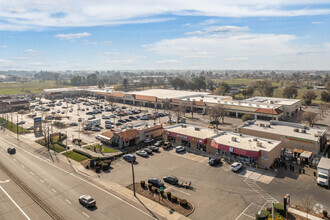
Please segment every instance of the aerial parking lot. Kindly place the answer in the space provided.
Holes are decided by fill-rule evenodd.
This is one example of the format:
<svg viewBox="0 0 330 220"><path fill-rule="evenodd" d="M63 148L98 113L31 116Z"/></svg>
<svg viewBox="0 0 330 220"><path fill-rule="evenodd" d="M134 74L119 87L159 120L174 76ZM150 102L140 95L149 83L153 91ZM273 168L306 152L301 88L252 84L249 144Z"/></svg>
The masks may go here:
<svg viewBox="0 0 330 220"><path fill-rule="evenodd" d="M163 150L161 147L159 152L155 152L147 157L143 157L136 155L136 161L134 166L135 174L135 182L138 183L143 180L147 182L148 178L157 178L163 181L163 177L172 175L178 178L179 184L183 182L191 182L191 187L188 189L176 185L172 185L165 182L165 192L170 192L179 198L184 199L191 203L195 206L195 210L189 217L193 219L255 219L255 214L265 206L270 206L272 202L283 202L283 196L289 192L292 196L292 201L297 204L301 203L305 195L312 195L315 203L321 204L325 209L330 209L330 202L328 199L329 191L316 185L316 181L310 175L295 175L286 170L282 170L277 173L269 171L262 171L248 167L245 167L237 173L232 172L229 164L225 162L216 166L211 166L208 164L209 158L207 157L187 152L183 153L176 153L175 149ZM131 163L124 160L118 160L112 166L113 168L110 173L104 173L100 175L100 179L109 179L125 187L132 184L132 172Z"/></svg>

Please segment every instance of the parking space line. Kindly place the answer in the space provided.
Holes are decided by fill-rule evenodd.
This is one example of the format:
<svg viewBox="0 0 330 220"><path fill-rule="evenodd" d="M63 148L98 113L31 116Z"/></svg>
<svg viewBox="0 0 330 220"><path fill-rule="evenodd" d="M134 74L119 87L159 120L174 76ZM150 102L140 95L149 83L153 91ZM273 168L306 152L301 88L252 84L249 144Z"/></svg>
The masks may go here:
<svg viewBox="0 0 330 220"><path fill-rule="evenodd" d="M56 193L56 190L52 188L52 191Z"/></svg>
<svg viewBox="0 0 330 220"><path fill-rule="evenodd" d="M240 214L235 220L238 220L244 213L253 203L250 203Z"/></svg>
<svg viewBox="0 0 330 220"><path fill-rule="evenodd" d="M256 218L245 213L242 214L253 219L254 219Z"/></svg>
<svg viewBox="0 0 330 220"><path fill-rule="evenodd" d="M89 215L85 214L87 213L82 212L88 219L89 217Z"/></svg>
<svg viewBox="0 0 330 220"><path fill-rule="evenodd" d="M34 175L34 173L30 171L29 172L33 177Z"/></svg>
<svg viewBox="0 0 330 220"><path fill-rule="evenodd" d="M175 188L171 188L182 193L186 194L186 195L190 196L190 194L178 189Z"/></svg>
<svg viewBox="0 0 330 220"><path fill-rule="evenodd" d="M24 168L25 168L25 166L21 164L21 167Z"/></svg>
<svg viewBox="0 0 330 220"><path fill-rule="evenodd" d="M73 204L67 199L65 199L67 203L68 202L69 204Z"/></svg>
<svg viewBox="0 0 330 220"><path fill-rule="evenodd" d="M14 158L13 159L16 163L17 160Z"/></svg>
<svg viewBox="0 0 330 220"><path fill-rule="evenodd" d="M41 178L40 181L41 183L45 183L44 182Z"/></svg>

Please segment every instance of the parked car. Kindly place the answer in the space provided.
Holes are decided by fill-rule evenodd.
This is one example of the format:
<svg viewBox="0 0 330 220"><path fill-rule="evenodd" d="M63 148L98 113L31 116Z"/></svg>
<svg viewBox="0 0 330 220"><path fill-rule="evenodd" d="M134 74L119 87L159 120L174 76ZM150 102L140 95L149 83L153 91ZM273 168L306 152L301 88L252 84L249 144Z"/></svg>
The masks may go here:
<svg viewBox="0 0 330 220"><path fill-rule="evenodd" d="M132 120L127 118L127 119L124 120L127 122L132 122Z"/></svg>
<svg viewBox="0 0 330 220"><path fill-rule="evenodd" d="M125 154L123 157L123 159L129 162L135 162L136 161L136 157L132 154Z"/></svg>
<svg viewBox="0 0 330 220"><path fill-rule="evenodd" d="M86 112L86 115L93 115L95 113L91 112Z"/></svg>
<svg viewBox="0 0 330 220"><path fill-rule="evenodd" d="M208 162L210 166L215 166L219 164L221 164L221 160L218 158L209 158L209 162Z"/></svg>
<svg viewBox="0 0 330 220"><path fill-rule="evenodd" d="M25 121L21 121L16 124L20 125L25 124Z"/></svg>
<svg viewBox="0 0 330 220"><path fill-rule="evenodd" d="M240 171L243 167L243 164L238 162L234 162L230 167L231 171L236 172Z"/></svg>
<svg viewBox="0 0 330 220"><path fill-rule="evenodd" d="M33 130L34 128L34 126L30 126L25 129L29 130Z"/></svg>
<svg viewBox="0 0 330 220"><path fill-rule="evenodd" d="M118 122L114 125L119 126L124 125L120 122Z"/></svg>
<svg viewBox="0 0 330 220"><path fill-rule="evenodd" d="M126 121L121 119L119 119L118 122L122 123L126 123Z"/></svg>
<svg viewBox="0 0 330 220"><path fill-rule="evenodd" d="M101 131L101 128L97 127L94 127L90 130L93 131L97 131L95 132Z"/></svg>
<svg viewBox="0 0 330 220"><path fill-rule="evenodd" d="M114 127L110 124L106 124L105 127L107 129L112 129Z"/></svg>
<svg viewBox="0 0 330 220"><path fill-rule="evenodd" d="M16 153L16 149L13 147L11 147L7 149L7 152L10 154L15 154Z"/></svg>
<svg viewBox="0 0 330 220"><path fill-rule="evenodd" d="M174 185L178 184L178 178L175 176L166 176L164 177L163 178L164 182L166 182L170 184Z"/></svg>
<svg viewBox="0 0 330 220"><path fill-rule="evenodd" d="M149 117L145 116L141 116L140 119L141 120L149 120Z"/></svg>
<svg viewBox="0 0 330 220"><path fill-rule="evenodd" d="M95 198L94 200L91 196L87 195L83 195L79 197L79 203L88 208L93 207L95 207L96 203Z"/></svg>
<svg viewBox="0 0 330 220"><path fill-rule="evenodd" d="M110 117L105 115L102 115L102 119L110 119Z"/></svg>
<svg viewBox="0 0 330 220"><path fill-rule="evenodd" d="M164 187L164 183L160 180L157 178L149 178L148 181L148 183L150 183L154 186L159 188L160 187Z"/></svg>
<svg viewBox="0 0 330 220"><path fill-rule="evenodd" d="M165 142L163 145L163 149L167 149L171 147L172 147L172 143L170 142Z"/></svg>
<svg viewBox="0 0 330 220"><path fill-rule="evenodd" d="M173 120L168 120L167 123L174 124L177 122Z"/></svg>
<svg viewBox="0 0 330 220"><path fill-rule="evenodd" d="M129 116L129 119L132 120L137 120L137 118L133 116Z"/></svg>
<svg viewBox="0 0 330 220"><path fill-rule="evenodd" d="M177 146L176 148L176 152L179 153L184 152L186 150L184 146Z"/></svg>
<svg viewBox="0 0 330 220"><path fill-rule="evenodd" d="M155 146L150 146L149 149L150 149L154 152L155 152L159 151L159 147Z"/></svg>
<svg viewBox="0 0 330 220"><path fill-rule="evenodd" d="M82 122L82 118L78 118L78 122Z"/></svg>
<svg viewBox="0 0 330 220"><path fill-rule="evenodd" d="M70 126L78 126L78 123L76 122L72 122L71 121Z"/></svg>
<svg viewBox="0 0 330 220"><path fill-rule="evenodd" d="M142 149L145 151L149 154L152 154L152 150L148 148L144 148L146 149Z"/></svg>
<svg viewBox="0 0 330 220"><path fill-rule="evenodd" d="M151 143L155 140L154 139L150 139L149 138L145 139L144 143L147 144Z"/></svg>
<svg viewBox="0 0 330 220"><path fill-rule="evenodd" d="M107 120L106 119L105 124L113 124L113 122L109 120Z"/></svg>
<svg viewBox="0 0 330 220"><path fill-rule="evenodd" d="M136 152L137 155L143 157L148 157L148 153L147 152L143 150L140 150Z"/></svg>
<svg viewBox="0 0 330 220"><path fill-rule="evenodd" d="M160 147L162 144L163 146L164 141L160 140L156 142L155 145L155 146Z"/></svg>
<svg viewBox="0 0 330 220"><path fill-rule="evenodd" d="M116 118L116 116L115 115L111 115L108 117L112 118Z"/></svg>

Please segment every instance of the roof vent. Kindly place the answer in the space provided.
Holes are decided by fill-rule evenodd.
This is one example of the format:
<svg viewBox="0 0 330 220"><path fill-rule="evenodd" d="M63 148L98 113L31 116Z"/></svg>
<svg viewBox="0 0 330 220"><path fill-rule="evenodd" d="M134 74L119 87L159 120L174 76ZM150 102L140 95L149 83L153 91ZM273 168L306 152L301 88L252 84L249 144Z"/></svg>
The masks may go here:
<svg viewBox="0 0 330 220"><path fill-rule="evenodd" d="M260 127L265 127L265 124L260 124Z"/></svg>
<svg viewBox="0 0 330 220"><path fill-rule="evenodd" d="M185 124L181 124L181 127L186 128L187 126Z"/></svg>
<svg viewBox="0 0 330 220"><path fill-rule="evenodd" d="M266 125L267 128L271 128L271 125Z"/></svg>
<svg viewBox="0 0 330 220"><path fill-rule="evenodd" d="M217 97L214 97L212 98L217 99Z"/></svg>
<svg viewBox="0 0 330 220"><path fill-rule="evenodd" d="M233 141L237 141L237 138L235 137L231 137L232 142Z"/></svg>
<svg viewBox="0 0 330 220"><path fill-rule="evenodd" d="M244 135L240 133L239 135L242 136Z"/></svg>
<svg viewBox="0 0 330 220"><path fill-rule="evenodd" d="M301 133L306 133L306 131L307 130L303 129L302 128Z"/></svg>
<svg viewBox="0 0 330 220"><path fill-rule="evenodd" d="M262 142L257 142L257 146L260 147L262 147Z"/></svg>
<svg viewBox="0 0 330 220"><path fill-rule="evenodd" d="M258 141L258 139L257 138L253 138L253 141Z"/></svg>
<svg viewBox="0 0 330 220"><path fill-rule="evenodd" d="M197 131L200 131L200 128L199 127L195 127L196 132Z"/></svg>
<svg viewBox="0 0 330 220"><path fill-rule="evenodd" d="M300 129L296 128L292 130L295 132L299 132L299 130Z"/></svg>

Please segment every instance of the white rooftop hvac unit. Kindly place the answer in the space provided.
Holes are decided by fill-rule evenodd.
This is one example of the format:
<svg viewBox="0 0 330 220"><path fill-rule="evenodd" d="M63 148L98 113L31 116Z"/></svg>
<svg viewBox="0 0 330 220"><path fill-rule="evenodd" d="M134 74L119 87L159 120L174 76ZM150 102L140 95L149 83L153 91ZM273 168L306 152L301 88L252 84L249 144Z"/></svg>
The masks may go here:
<svg viewBox="0 0 330 220"><path fill-rule="evenodd" d="M257 138L253 138L253 141L258 141L258 139Z"/></svg>
<svg viewBox="0 0 330 220"><path fill-rule="evenodd" d="M237 141L237 138L235 137L231 137L232 142L233 141Z"/></svg>
<svg viewBox="0 0 330 220"><path fill-rule="evenodd" d="M257 145L258 147L262 147L262 142L259 142L258 140Z"/></svg>
<svg viewBox="0 0 330 220"><path fill-rule="evenodd" d="M199 127L195 127L196 132L197 131L200 131L200 128Z"/></svg>
<svg viewBox="0 0 330 220"><path fill-rule="evenodd" d="M307 130L303 129L302 128L301 133L306 133L306 131Z"/></svg>

